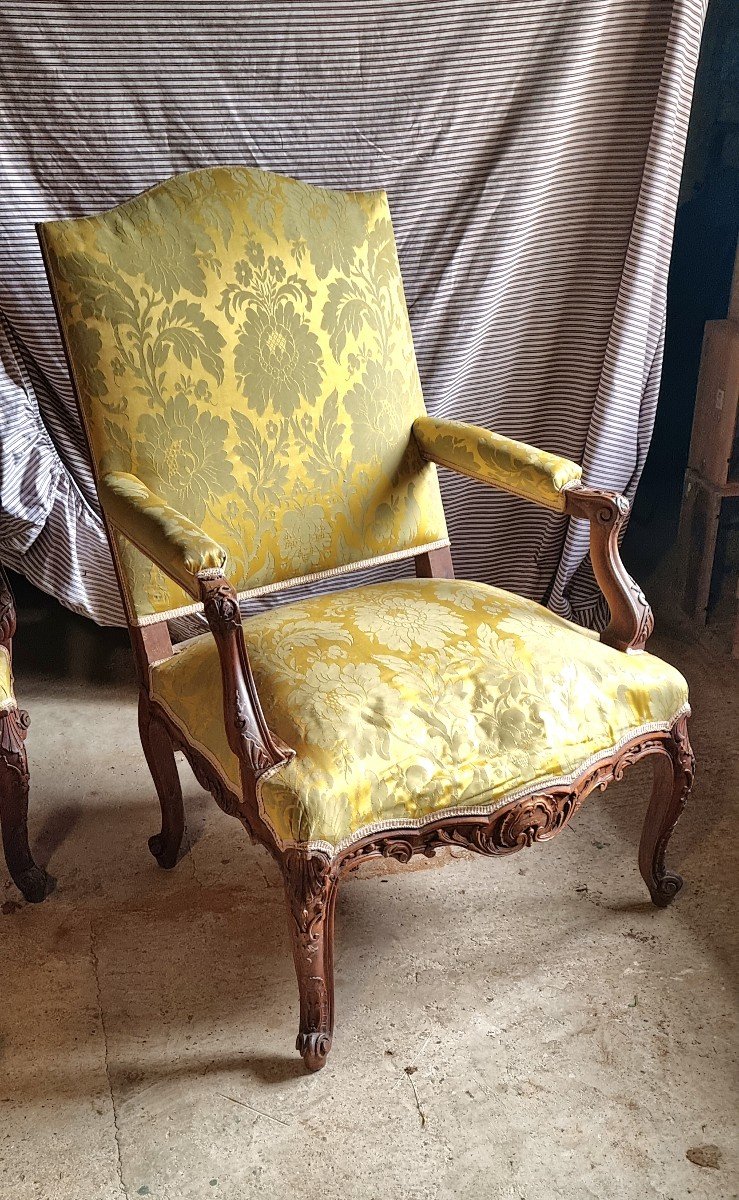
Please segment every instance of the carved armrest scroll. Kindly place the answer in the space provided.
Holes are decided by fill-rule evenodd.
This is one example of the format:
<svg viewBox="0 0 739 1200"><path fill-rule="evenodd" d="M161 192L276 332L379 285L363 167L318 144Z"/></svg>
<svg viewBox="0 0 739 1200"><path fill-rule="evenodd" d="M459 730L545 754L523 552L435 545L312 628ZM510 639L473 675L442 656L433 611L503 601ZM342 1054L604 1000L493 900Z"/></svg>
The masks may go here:
<svg viewBox="0 0 739 1200"><path fill-rule="evenodd" d="M566 515L586 519L590 522L590 555L596 580L608 603L611 616L609 624L601 635L601 642L626 652L642 651L653 629L653 614L642 590L626 570L620 558L619 537L630 509L629 501L619 493L593 489L581 486L566 488Z"/></svg>

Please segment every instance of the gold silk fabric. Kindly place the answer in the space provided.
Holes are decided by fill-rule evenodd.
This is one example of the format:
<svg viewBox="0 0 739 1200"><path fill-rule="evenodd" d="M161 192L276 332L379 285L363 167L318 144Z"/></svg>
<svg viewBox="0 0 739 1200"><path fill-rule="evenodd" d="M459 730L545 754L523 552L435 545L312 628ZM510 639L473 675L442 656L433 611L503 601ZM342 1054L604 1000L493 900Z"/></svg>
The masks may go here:
<svg viewBox="0 0 739 1200"><path fill-rule="evenodd" d="M646 728L668 728L687 703L687 684L675 669L649 654L624 655L535 603L479 583L420 579L369 586L289 604L245 621L244 635L268 726L297 752L294 759L259 783L261 812L282 842L306 842L333 851L377 824L418 822L451 809L485 809L536 785L581 772L591 758ZM184 644L173 657L151 669L151 693L183 731L220 769L235 791L241 793L238 763L225 738L219 661L213 638L207 634Z"/></svg>
<svg viewBox="0 0 739 1200"><path fill-rule="evenodd" d="M249 168L223 167L180 175L102 215L41 225L40 233L98 479L113 472L133 475L164 502L228 551L227 575L239 591L251 590L443 541L447 532L434 466L425 462L410 431L415 418L425 413L386 194L334 192ZM133 619L172 611L192 603L190 597L121 536L115 539Z"/></svg>
<svg viewBox="0 0 739 1200"><path fill-rule="evenodd" d="M473 425L423 416L414 422L413 431L424 457L457 472L479 480L548 508L563 512L565 506L564 490L570 485L581 483L582 468L572 461Z"/></svg>
<svg viewBox="0 0 739 1200"><path fill-rule="evenodd" d="M206 535L189 520L167 505L134 476L124 473L109 473L98 482L98 489L101 501L113 527L160 565L168 576L180 582L183 588L199 599L200 595L196 577L198 573L222 569L226 561L226 551Z"/></svg>

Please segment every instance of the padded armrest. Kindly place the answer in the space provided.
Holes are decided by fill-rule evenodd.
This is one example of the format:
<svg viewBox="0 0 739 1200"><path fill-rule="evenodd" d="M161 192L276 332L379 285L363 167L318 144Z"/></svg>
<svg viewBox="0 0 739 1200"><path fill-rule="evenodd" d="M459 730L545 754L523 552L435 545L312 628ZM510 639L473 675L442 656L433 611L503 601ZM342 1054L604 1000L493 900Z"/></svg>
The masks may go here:
<svg viewBox="0 0 739 1200"><path fill-rule="evenodd" d="M226 551L185 516L169 506L134 475L115 471L104 476L98 486L100 501L106 516L114 527L190 594L200 600L198 575L204 571L223 570L227 556Z"/></svg>
<svg viewBox="0 0 739 1200"><path fill-rule="evenodd" d="M427 459L457 472L479 480L548 508L562 512L566 505L566 489L581 482L582 468L571 461L473 425L436 419L425 415L414 422L413 431L422 454Z"/></svg>

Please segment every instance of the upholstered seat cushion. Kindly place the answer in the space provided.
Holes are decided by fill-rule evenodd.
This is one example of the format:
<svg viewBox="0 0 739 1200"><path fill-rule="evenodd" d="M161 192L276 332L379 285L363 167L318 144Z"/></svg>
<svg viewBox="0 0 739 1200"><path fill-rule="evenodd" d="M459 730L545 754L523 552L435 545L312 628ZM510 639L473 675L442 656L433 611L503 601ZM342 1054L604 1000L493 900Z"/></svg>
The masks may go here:
<svg viewBox="0 0 739 1200"><path fill-rule="evenodd" d="M283 842L299 841L335 850L374 825L417 822L449 809L488 809L535 785L579 773L585 763L644 729L667 727L687 704L687 684L676 670L650 654L624 655L535 603L473 582L419 579L363 587L286 605L245 621L243 631L268 724L296 753L294 760L260 783L260 802L264 815ZM239 766L225 739L219 659L210 633L184 644L173 657L151 669L151 694L239 791Z"/></svg>

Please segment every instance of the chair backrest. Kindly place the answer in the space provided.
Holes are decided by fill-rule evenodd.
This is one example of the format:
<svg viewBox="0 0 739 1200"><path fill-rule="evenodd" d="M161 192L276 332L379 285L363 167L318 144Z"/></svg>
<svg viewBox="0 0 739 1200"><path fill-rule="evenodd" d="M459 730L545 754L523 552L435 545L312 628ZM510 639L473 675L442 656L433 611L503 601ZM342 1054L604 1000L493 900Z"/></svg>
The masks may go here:
<svg viewBox="0 0 739 1200"><path fill-rule="evenodd" d="M243 595L273 590L307 577L352 569L367 562L410 555L447 539L435 467L422 461L411 432L413 420L425 412L386 195L331 191L245 167L219 167L178 176L109 211L87 218L44 223L39 232L97 477L116 470L129 471L228 550L227 576ZM130 617L137 624L193 608L191 599L118 534L114 540Z"/></svg>

